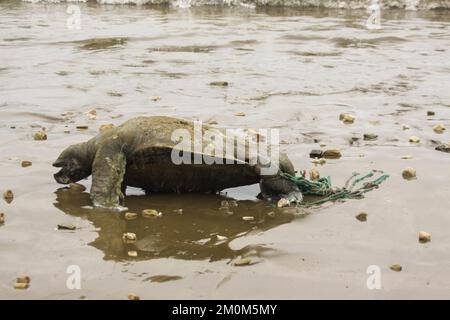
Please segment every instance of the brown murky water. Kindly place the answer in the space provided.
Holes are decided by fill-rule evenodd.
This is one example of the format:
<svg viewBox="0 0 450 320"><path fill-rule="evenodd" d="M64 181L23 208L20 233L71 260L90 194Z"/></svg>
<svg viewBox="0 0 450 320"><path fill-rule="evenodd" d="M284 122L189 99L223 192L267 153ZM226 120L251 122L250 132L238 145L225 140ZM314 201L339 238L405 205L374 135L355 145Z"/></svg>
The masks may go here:
<svg viewBox="0 0 450 320"><path fill-rule="evenodd" d="M364 26L365 11L352 11L199 7L185 10L167 8L87 5L81 4L81 30L66 29L66 5L28 4L5 0L0 3L0 192L10 188L16 193L13 203L0 202L0 210L7 218L0 230L0 298L104 298L123 299L132 291L147 299L181 298L448 298L450 294L450 185L450 154L434 151L436 141L450 142L449 131L438 135L431 129L438 122L450 127L450 13L446 11L383 11L383 29L369 32ZM318 167L322 175L330 175L339 187L352 173L381 168L392 176L380 189L369 193L365 199L332 204L305 212L279 211L256 199L257 186L228 190L226 196L239 200L230 215L219 209L225 195L144 195L140 190L130 190L126 205L134 212L150 207L164 212L161 218L126 221L121 214L90 211L88 194L62 190L53 179L51 163L64 147L93 137L101 124L119 123L138 115L166 115L206 121L216 120L219 125L237 128L279 128L283 146L299 170L314 167L307 154L322 143L342 150L343 157ZM66 268L71 265L81 266L82 290L68 290ZM367 269L371 264L381 267L381 290L367 290ZM28 274L32 280L29 290L13 290L13 281L18 274ZM416 167L419 179L408 182L400 174L405 166ZM258 263L237 268L230 262L238 256L249 256ZM356 115L355 124L344 125L337 119L342 111ZM349 143L352 137L361 137L365 133L379 134L378 140ZM139 241L128 245L122 242L123 232L136 232ZM420 230L431 232L432 242L420 245L417 238ZM41 127L46 127L48 141L34 141L32 136ZM72 223L79 228L75 231L54 230L59 223ZM354 216L363 211L368 213L368 222L359 222ZM89 120L84 113L96 108L98 120ZM211 81L229 81L227 88L208 85ZM401 273L392 272L388 266L397 263L404 267ZM414 134L422 139L420 144L410 144L407 139ZM32 167L21 168L21 160L32 160ZM242 216L255 216L254 221L243 221ZM76 130L77 125L88 125L88 130ZM138 257L128 257L128 251L137 251ZM400 158L407 154L414 156L409 161ZM427 110L433 110L436 116L427 116ZM410 125L410 130L402 130L402 124Z"/></svg>

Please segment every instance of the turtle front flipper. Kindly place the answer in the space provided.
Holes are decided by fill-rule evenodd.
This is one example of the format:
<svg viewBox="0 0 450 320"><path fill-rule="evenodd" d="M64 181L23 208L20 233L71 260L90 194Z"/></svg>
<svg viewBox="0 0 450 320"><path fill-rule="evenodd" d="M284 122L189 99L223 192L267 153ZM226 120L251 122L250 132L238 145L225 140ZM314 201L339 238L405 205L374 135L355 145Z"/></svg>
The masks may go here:
<svg viewBox="0 0 450 320"><path fill-rule="evenodd" d="M103 208L116 211L124 211L128 209L119 205L124 198L122 191L122 185L125 173L126 165L126 157L123 151L123 145L117 136L104 141L101 146L97 151L92 168L92 176L91 199L95 207Z"/></svg>

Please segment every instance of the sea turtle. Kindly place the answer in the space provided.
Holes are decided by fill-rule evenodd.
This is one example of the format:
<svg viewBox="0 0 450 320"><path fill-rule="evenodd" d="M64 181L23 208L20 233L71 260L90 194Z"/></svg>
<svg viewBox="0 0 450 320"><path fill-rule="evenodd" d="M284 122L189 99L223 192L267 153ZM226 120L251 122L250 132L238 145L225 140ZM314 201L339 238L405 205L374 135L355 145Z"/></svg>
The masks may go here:
<svg viewBox="0 0 450 320"><path fill-rule="evenodd" d="M302 195L297 185L281 177L282 172L294 175L294 167L286 155L279 152L279 163L271 163L272 169L270 174L266 173L261 163L252 161L249 139L236 139L231 157L227 152L217 153L215 148L228 132L224 129L203 125L199 126L193 122L164 116L134 118L117 127L109 128L86 142L73 145L64 150L53 165L62 169L53 176L58 183L67 184L79 181L92 175L91 198L94 206L117 210L126 210L121 206L127 186L142 188L148 193L157 192L171 193L198 192L216 192L228 188L260 183L261 193L264 197L279 196L290 202L302 202ZM238 158L239 150L245 150L245 155ZM190 165L187 160L193 160ZM179 163L182 158L185 162Z"/></svg>

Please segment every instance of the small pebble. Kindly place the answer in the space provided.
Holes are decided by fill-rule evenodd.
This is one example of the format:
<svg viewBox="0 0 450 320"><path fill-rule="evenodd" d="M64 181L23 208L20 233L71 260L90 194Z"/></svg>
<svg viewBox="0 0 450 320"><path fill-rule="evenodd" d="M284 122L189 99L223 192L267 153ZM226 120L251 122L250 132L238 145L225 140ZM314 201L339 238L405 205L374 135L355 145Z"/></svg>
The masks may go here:
<svg viewBox="0 0 450 320"><path fill-rule="evenodd" d="M411 167L408 167L404 169L402 173L402 177L407 180L411 180L416 178L416 171L415 169Z"/></svg>
<svg viewBox="0 0 450 320"><path fill-rule="evenodd" d="M323 152L323 157L327 159L337 159L341 158L342 155L340 151L336 149L328 149Z"/></svg>
<svg viewBox="0 0 450 320"><path fill-rule="evenodd" d="M247 266L252 264L252 259L247 257L245 258L240 258L234 261L233 265L236 266Z"/></svg>
<svg viewBox="0 0 450 320"><path fill-rule="evenodd" d="M151 100L155 102L161 100L161 97L159 96L152 96L154 97L150 97L150 101Z"/></svg>
<svg viewBox="0 0 450 320"><path fill-rule="evenodd" d="M128 251L128 256L133 257L137 257L138 255L137 251Z"/></svg>
<svg viewBox="0 0 450 320"><path fill-rule="evenodd" d="M123 237L122 237L125 242L133 242L137 240L137 237L135 233L128 232L123 234Z"/></svg>
<svg viewBox="0 0 450 320"><path fill-rule="evenodd" d="M80 192L84 192L86 189L86 187L80 184L76 183L70 183L69 185L69 189L73 191Z"/></svg>
<svg viewBox="0 0 450 320"><path fill-rule="evenodd" d="M363 212L361 214L360 212L357 216L356 214L356 219L360 221L361 222L366 222L367 220L367 218L368 214Z"/></svg>
<svg viewBox="0 0 450 320"><path fill-rule="evenodd" d="M94 109L86 113L87 118L90 120L96 120L97 116L97 111Z"/></svg>
<svg viewBox="0 0 450 320"><path fill-rule="evenodd" d="M218 86L225 87L229 85L230 84L226 81L213 81L215 82L211 82L210 85L213 86Z"/></svg>
<svg viewBox="0 0 450 320"><path fill-rule="evenodd" d="M322 158L323 156L323 151L321 150L312 150L309 155L311 159L312 158Z"/></svg>
<svg viewBox="0 0 450 320"><path fill-rule="evenodd" d="M107 130L114 128L116 126L113 124L104 124L99 127L99 132L101 133Z"/></svg>
<svg viewBox="0 0 450 320"><path fill-rule="evenodd" d="M234 114L236 115L234 116L241 116L242 117L247 115L243 112L239 112Z"/></svg>
<svg viewBox="0 0 450 320"><path fill-rule="evenodd" d="M434 132L438 133L439 134L445 133L443 132L447 129L446 128L445 126L441 124L438 124L433 127Z"/></svg>
<svg viewBox="0 0 450 320"><path fill-rule="evenodd" d="M156 217L160 217L162 216L162 212L158 212L157 210L151 209L146 209L142 211L142 216L145 218Z"/></svg>
<svg viewBox="0 0 450 320"><path fill-rule="evenodd" d="M39 141L47 140L47 134L43 131L39 131L35 133L33 137L34 137L34 140Z"/></svg>
<svg viewBox="0 0 450 320"><path fill-rule="evenodd" d="M30 277L28 276L21 276L17 278L14 284L14 288L17 289L26 289L28 288L31 281Z"/></svg>
<svg viewBox="0 0 450 320"><path fill-rule="evenodd" d="M435 112L433 111L427 111L427 116L434 116L435 114Z"/></svg>
<svg viewBox="0 0 450 320"><path fill-rule="evenodd" d="M419 242L422 243L426 243L431 241L431 234L427 232L423 231L420 231L419 234Z"/></svg>
<svg viewBox="0 0 450 320"><path fill-rule="evenodd" d="M226 236L216 235L217 240L220 241L224 241L228 239Z"/></svg>
<svg viewBox="0 0 450 320"><path fill-rule="evenodd" d="M27 160L25 160L21 162L21 166L24 168L31 166L32 166L32 162Z"/></svg>
<svg viewBox="0 0 450 320"><path fill-rule="evenodd" d="M281 208L290 206L290 201L284 198L282 198L278 201L277 206L279 208Z"/></svg>
<svg viewBox="0 0 450 320"><path fill-rule="evenodd" d="M396 272L398 272L402 271L402 266L398 264L395 264L391 266L390 265L390 269Z"/></svg>
<svg viewBox="0 0 450 320"><path fill-rule="evenodd" d="M126 212L124 216L125 219L128 220L133 220L137 218L138 216L138 214L136 213L130 212Z"/></svg>
<svg viewBox="0 0 450 320"><path fill-rule="evenodd" d="M314 168L312 169L311 169L309 173L310 179L310 180L315 181L319 180L320 176L320 174L318 170Z"/></svg>
<svg viewBox="0 0 450 320"><path fill-rule="evenodd" d="M87 130L89 127L86 125L78 125L77 124L76 129L81 130Z"/></svg>
<svg viewBox="0 0 450 320"><path fill-rule="evenodd" d="M402 130L409 130L410 128L410 126L405 124L402 125Z"/></svg>
<svg viewBox="0 0 450 320"><path fill-rule="evenodd" d="M435 150L443 152L450 153L450 143L446 144L443 144L436 147Z"/></svg>
<svg viewBox="0 0 450 320"><path fill-rule="evenodd" d="M255 218L252 216L244 216L241 218L245 221L254 221Z"/></svg>
<svg viewBox="0 0 450 320"><path fill-rule="evenodd" d="M137 295L133 293L129 293L131 294L128 294L128 300L140 300L140 297Z"/></svg>
<svg viewBox="0 0 450 320"><path fill-rule="evenodd" d="M419 138L416 136L412 136L409 138L409 142L412 143L418 143L420 142L420 138Z"/></svg>
<svg viewBox="0 0 450 320"><path fill-rule="evenodd" d="M4 224L5 222L5 217L4 213L0 213L0 225Z"/></svg>
<svg viewBox="0 0 450 320"><path fill-rule="evenodd" d="M369 133L367 133L363 135L363 140L368 141L373 141L378 139L378 135Z"/></svg>
<svg viewBox="0 0 450 320"><path fill-rule="evenodd" d="M176 209L172 211L175 213L181 215L183 214L183 209Z"/></svg>
<svg viewBox="0 0 450 320"><path fill-rule="evenodd" d="M8 204L12 202L14 198L14 194L13 194L12 190L7 190L3 193L3 197L4 199Z"/></svg>
<svg viewBox="0 0 450 320"><path fill-rule="evenodd" d="M354 116L349 114L343 114L345 113L341 114L340 113L339 120L340 120L344 123L346 124L350 124L354 123L355 118Z"/></svg>
<svg viewBox="0 0 450 320"><path fill-rule="evenodd" d="M400 159L410 159L414 158L410 155L405 155L400 157L402 158Z"/></svg>
<svg viewBox="0 0 450 320"><path fill-rule="evenodd" d="M58 224L57 227L58 230L76 230L76 226L72 224Z"/></svg>

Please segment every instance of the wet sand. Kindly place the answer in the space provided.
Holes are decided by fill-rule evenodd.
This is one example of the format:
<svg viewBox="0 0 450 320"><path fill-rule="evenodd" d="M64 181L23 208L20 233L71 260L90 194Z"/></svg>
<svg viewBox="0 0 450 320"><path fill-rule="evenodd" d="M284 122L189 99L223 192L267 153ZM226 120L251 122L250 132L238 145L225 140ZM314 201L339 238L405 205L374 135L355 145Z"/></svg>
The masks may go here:
<svg viewBox="0 0 450 320"><path fill-rule="evenodd" d="M0 192L10 188L16 196L10 205L0 199L0 212L5 212L6 222L0 229L0 298L5 299L125 299L131 291L145 299L356 298L449 298L450 247L449 183L450 154L434 150L436 141L450 142L450 133L436 134L431 127L440 123L450 127L450 59L450 14L446 11L407 12L394 10L383 12L383 30L369 31L364 28L364 11L195 8L188 10L82 5L82 30L66 30L66 6L1 2L0 71ZM276 210L257 200L258 186L228 190L226 195L239 201L231 216L219 210L224 195L145 195L139 190L129 190L127 204L134 211L152 207L163 212L162 218L126 221L121 214L108 214L87 209L88 194L61 190L53 178L52 163L65 146L88 139L97 133L100 124L119 123L138 115L164 115L207 121L235 128L279 128L283 147L299 170L315 167L308 155L322 143L342 151L343 157L317 167L323 176L330 175L334 185L341 186L352 173L380 169L392 175L379 189L368 193L364 199L336 203L295 213ZM66 268L71 265L81 266L82 290L68 290ZM381 267L381 290L368 290L366 268L372 265ZM13 281L20 274L28 274L32 280L28 290L14 290ZM417 169L417 180L405 181L400 174L408 165ZM250 256L257 264L235 267L232 262L237 256ZM134 244L123 244L122 232L135 232L140 240ZM49 138L45 141L33 141L33 133L45 126ZM356 122L346 125L339 121L339 113L353 113ZM419 244L418 232L424 230L432 234L432 242ZM72 223L79 228L74 231L54 230L59 223ZM363 133L379 134L377 141L362 141ZM211 81L229 81L227 88L209 86ZM96 108L97 120L89 120L84 113ZM359 222L355 217L360 211L368 214L367 222ZM407 142L413 134L421 138L419 145ZM32 167L21 168L21 160L32 160ZM388 268L399 263L404 269L397 273ZM241 216L256 216L254 221L243 221ZM138 251L138 257L128 257L129 250ZM76 125L88 125L88 130L77 130ZM350 144L351 137L361 137L359 142ZM404 155L412 155L412 160L400 159ZM91 180L81 181L88 189ZM182 207L183 215L173 211ZM431 109L436 116L426 116Z"/></svg>

